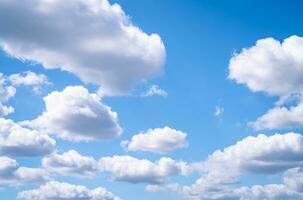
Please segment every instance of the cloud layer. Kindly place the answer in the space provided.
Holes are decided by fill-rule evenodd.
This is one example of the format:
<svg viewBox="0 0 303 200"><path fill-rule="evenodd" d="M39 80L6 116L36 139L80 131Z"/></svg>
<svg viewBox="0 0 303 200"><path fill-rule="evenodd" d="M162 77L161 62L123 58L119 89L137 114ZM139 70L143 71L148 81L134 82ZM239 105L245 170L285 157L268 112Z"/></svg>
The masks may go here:
<svg viewBox="0 0 303 200"><path fill-rule="evenodd" d="M50 1L44 0L26 0L21 3L17 0L4 0L0 2L0 25L7 28L0 30L0 45L4 51L8 53L12 56L22 60L27 60L42 64L45 68L50 69L60 68L62 70L74 73L84 81L101 85L103 93L109 95L125 94L129 93L133 86L162 72L162 68L165 61L165 48L161 39L157 34L148 35L132 24L129 18L124 12L118 4L110 5L107 0L67 0L63 6L61 0L54 0Z"/></svg>

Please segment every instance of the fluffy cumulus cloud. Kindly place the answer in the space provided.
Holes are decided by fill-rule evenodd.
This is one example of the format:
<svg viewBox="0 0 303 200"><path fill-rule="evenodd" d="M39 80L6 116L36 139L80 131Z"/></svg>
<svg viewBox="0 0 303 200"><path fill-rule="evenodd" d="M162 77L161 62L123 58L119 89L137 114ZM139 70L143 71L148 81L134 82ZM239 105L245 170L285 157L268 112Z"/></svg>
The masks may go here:
<svg viewBox="0 0 303 200"><path fill-rule="evenodd" d="M282 43L272 38L269 38L258 40L255 46L243 50L238 54L236 54L231 58L229 66L229 78L236 81L237 83L244 84L253 91L260 91L272 95L280 97L280 100L277 106L271 109L266 113L260 117L254 122L248 124L257 130L268 129L299 128L303 126L303 122L302 118L303 114L302 104L303 68L303 58L302 54L303 48L303 38L298 36L292 36L285 39ZM299 105L289 108L282 106L284 100L295 94L301 98ZM284 82L281 84L281 79Z"/></svg>
<svg viewBox="0 0 303 200"><path fill-rule="evenodd" d="M91 93L85 88L81 86L68 86L62 92L54 91L44 98L46 108L42 115L31 121L25 121L21 123L48 133L55 134L59 137L64 139L73 141L88 140L94 140L110 139L121 134L122 130L119 125L117 113L112 111L111 108L101 103L98 95Z"/></svg>
<svg viewBox="0 0 303 200"><path fill-rule="evenodd" d="M6 78L1 72L0 74L0 117L3 116L10 114L10 113L14 112L14 108L11 106L7 106L3 104L6 102L15 95L16 91L16 89L12 86L8 86L6 83Z"/></svg>
<svg viewBox="0 0 303 200"><path fill-rule="evenodd" d="M19 86L23 85L25 86L29 86L33 87L33 91L37 93L39 93L41 90L41 85L49 84L49 82L47 78L44 74L37 74L33 72L29 71L28 71L21 73L13 74L8 77L8 79L11 83L11 84L15 86Z"/></svg>
<svg viewBox="0 0 303 200"><path fill-rule="evenodd" d="M268 200L303 199L302 186L302 171L301 167L303 163L303 135L294 133L288 133L286 134L276 134L271 136L259 135L255 137L250 136L222 150L218 150L209 156L207 160L195 165L203 172L201 177L191 185L170 184L156 185L149 185L146 189L151 192L162 191L171 191L179 194L189 199L202 200L224 200L228 199L239 200L244 200L248 199L257 200L269 199ZM248 187L242 186L238 187L234 184L238 183L242 175L247 174L270 174L283 172L282 184L255 185Z"/></svg>
<svg viewBox="0 0 303 200"><path fill-rule="evenodd" d="M296 191L303 192L303 168L297 167L298 168L293 168L288 170L284 173L283 180L286 186L287 186L292 189Z"/></svg>
<svg viewBox="0 0 303 200"><path fill-rule="evenodd" d="M47 83L48 82L47 77L43 74L37 74L33 72L29 71L27 71L23 73L13 74L8 77L8 78L11 83L16 86L22 85L31 86L35 86Z"/></svg>
<svg viewBox="0 0 303 200"><path fill-rule="evenodd" d="M12 56L22 60L28 60L33 62L42 64L46 69L53 69L57 68L74 73L84 81L101 85L103 93L110 95L125 94L129 92L133 86L162 72L165 59L165 48L161 39L157 34L146 34L142 30L131 23L130 19L124 12L118 4L111 5L107 0L68 0L63 3L59 0L26 0L21 3L17 0L2 0L0 3L0 25L7 28L0 30L0 44L3 50Z"/></svg>
<svg viewBox="0 0 303 200"><path fill-rule="evenodd" d="M162 89L157 85L152 85L146 92L142 94L143 97L156 96L154 95L166 97L168 95L166 91Z"/></svg>
<svg viewBox="0 0 303 200"><path fill-rule="evenodd" d="M49 180L48 174L45 170L37 168L34 168L20 167L18 163L14 160L8 157L4 156L0 157L0 185L17 185L33 183L42 182L48 180Z"/></svg>
<svg viewBox="0 0 303 200"><path fill-rule="evenodd" d="M84 186L80 185L74 185L67 183L54 181L50 181L36 189L30 190L25 191L18 193L18 199L29 200L52 200L56 199L73 200L79 199L84 200L121 200L121 199L102 187L100 187L93 189L92 190Z"/></svg>
<svg viewBox="0 0 303 200"><path fill-rule="evenodd" d="M242 52L233 56L230 61L229 68L229 78L236 81L238 83L247 85L252 91L261 91L273 95L281 96L287 94L297 92L302 92L303 82L303 56L300 54L303 50L303 38L296 36L292 36L285 39L282 43L272 38L261 39L257 41L255 46L242 50ZM281 80L283 80L283 84L281 84Z"/></svg>
<svg viewBox="0 0 303 200"><path fill-rule="evenodd" d="M227 170L234 169L254 173L274 173L283 171L287 169L299 166L303 163L303 137L301 134L291 133L285 134L277 134L270 136L268 136L261 134L255 137L250 136L222 150L218 150L213 153L204 164L204 167L210 171L215 169L216 171L223 170L223 174Z"/></svg>
<svg viewBox="0 0 303 200"><path fill-rule="evenodd" d="M16 123L11 120L0 118L0 154L4 155L15 156L27 156L25 157L34 156L42 156L50 153L55 149L56 141L44 134L42 134L36 131L25 128Z"/></svg>
<svg viewBox="0 0 303 200"><path fill-rule="evenodd" d="M98 170L98 163L94 158L90 157L83 156L76 151L74 150L70 150L70 151L60 154L55 153L43 158L42 163L43 168L52 173L56 173L62 175L68 176L85 177L92 177Z"/></svg>
<svg viewBox="0 0 303 200"><path fill-rule="evenodd" d="M160 183L164 181L168 178L172 176L181 175L187 175L189 172L189 167L186 162L172 160L171 158L163 157L154 163L148 160L142 159L142 160L129 156L115 156L111 157L104 157L99 160L99 163L101 171L108 172L112 173L112 178L117 181L123 181L133 183Z"/></svg>
<svg viewBox="0 0 303 200"><path fill-rule="evenodd" d="M303 102L300 102L298 105L288 108L284 106L279 106L271 109L266 113L258 118L256 121L252 122L249 123L250 126L257 130L270 129L282 129L289 128L287 129L294 128L299 128L303 126Z"/></svg>
<svg viewBox="0 0 303 200"><path fill-rule="evenodd" d="M148 151L158 153L167 153L175 150L181 148L187 147L188 145L186 138L187 134L181 131L176 130L169 127L166 127L162 128L150 129L145 132L143 132L133 136L130 141L122 141L121 145L125 148L130 151Z"/></svg>

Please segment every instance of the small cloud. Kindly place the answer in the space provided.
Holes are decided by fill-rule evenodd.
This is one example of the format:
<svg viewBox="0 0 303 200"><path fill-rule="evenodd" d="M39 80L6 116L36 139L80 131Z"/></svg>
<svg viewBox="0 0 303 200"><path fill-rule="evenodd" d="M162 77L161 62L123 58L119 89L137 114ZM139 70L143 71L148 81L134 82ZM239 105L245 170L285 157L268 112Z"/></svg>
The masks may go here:
<svg viewBox="0 0 303 200"><path fill-rule="evenodd" d="M215 109L214 116L217 117L222 116L224 112L224 108L220 106L216 106Z"/></svg>
<svg viewBox="0 0 303 200"><path fill-rule="evenodd" d="M168 95L166 91L162 89L157 85L152 85L146 92L141 95L141 96L146 97L152 96L156 95L166 97Z"/></svg>
<svg viewBox="0 0 303 200"><path fill-rule="evenodd" d="M41 86L43 85L47 85L51 84L48 80L46 76L43 74L37 74L33 72L29 71L24 72L10 75L8 78L8 79L13 86L31 86L36 94L41 94Z"/></svg>

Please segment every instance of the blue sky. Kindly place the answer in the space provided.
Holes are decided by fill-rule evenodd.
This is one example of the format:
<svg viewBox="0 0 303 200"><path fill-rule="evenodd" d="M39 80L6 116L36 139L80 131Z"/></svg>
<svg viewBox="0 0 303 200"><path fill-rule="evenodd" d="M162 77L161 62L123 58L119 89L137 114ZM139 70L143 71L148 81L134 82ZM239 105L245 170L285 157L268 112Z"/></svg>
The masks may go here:
<svg viewBox="0 0 303 200"><path fill-rule="evenodd" d="M36 199L51 200L55 199L116 200L120 198L125 200L180 199L206 200L211 199L249 199L262 200L302 199L303 161L303 111L302 106L303 67L302 8L303 4L299 1L195 1L149 0L141 1L109 0L94 0L87 2L80 0L62 2L58 0L47 1L27 0L23 3L14 1L0 0L0 74L0 157L0 197L4 199ZM70 195L64 196L62 191L45 195L53 187L68 191ZM98 187L105 188L109 196L95 193ZM6 99L8 87L12 87L17 91ZM12 139L15 134L33 143L28 145L20 139ZM86 188L81 194L73 188L76 184ZM1 112L1 108L11 106L15 111ZM39 138L50 146L46 147L32 137ZM28 155L24 152L38 152L36 156ZM121 145L121 141L128 141L126 146ZM16 168L12 162L19 163ZM26 171L33 168L34 172ZM49 102L49 108L44 107Z"/></svg>

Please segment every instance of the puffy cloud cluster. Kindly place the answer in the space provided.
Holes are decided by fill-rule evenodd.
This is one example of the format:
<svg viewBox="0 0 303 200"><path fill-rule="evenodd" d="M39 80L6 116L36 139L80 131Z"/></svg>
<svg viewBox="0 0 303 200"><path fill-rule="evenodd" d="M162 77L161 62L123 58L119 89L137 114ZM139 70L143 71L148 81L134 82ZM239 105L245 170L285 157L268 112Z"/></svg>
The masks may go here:
<svg viewBox="0 0 303 200"><path fill-rule="evenodd" d="M30 190L25 191L18 193L18 199L31 200L52 200L56 199L73 200L79 199L88 200L121 200L121 199L105 189L101 187L96 188L92 190L84 186L80 185L74 185L67 183L54 181L50 181L36 189Z"/></svg>
<svg viewBox="0 0 303 200"><path fill-rule="evenodd" d="M62 1L58 0L26 0L21 3L17 0L4 0L0 2L0 25L6 29L0 29L0 45L5 52L21 60L28 60L40 64L48 69L54 69L58 68L62 70L74 73L84 81L101 85L103 93L107 95L128 94L133 86L147 79L155 76L162 72L165 59L165 48L161 39L157 34L148 35L131 23L130 19L124 12L118 4L111 5L107 0L68 0L62 6Z"/></svg>
<svg viewBox="0 0 303 200"><path fill-rule="evenodd" d="M111 108L101 103L100 98L97 94L91 93L85 88L81 86L68 86L62 92L54 91L44 98L46 108L42 115L31 121L24 121L23 124L42 131L56 135L61 138L72 141L81 141L110 139L121 134L122 130L119 125L117 113L112 111Z"/></svg>
<svg viewBox="0 0 303 200"><path fill-rule="evenodd" d="M0 73L0 117L3 116L5 116L13 112L14 112L14 108L11 106L7 106L3 104L6 102L15 95L16 91L16 89L15 88L11 86L7 86L6 82L6 78L4 77L2 73Z"/></svg>
<svg viewBox="0 0 303 200"><path fill-rule="evenodd" d="M148 160L142 159L142 160L129 156L114 156L112 157L104 157L100 159L99 163L101 171L107 172L111 173L114 180L135 183L160 183L172 176L181 175L187 175L190 169L186 162L172 160L171 158L163 157L154 163Z"/></svg>
<svg viewBox="0 0 303 200"><path fill-rule="evenodd" d="M23 73L13 74L7 77L0 73L0 117L5 116L14 112L14 108L11 106L4 105L4 102L5 103L15 96L16 92L16 88L13 86L18 86L23 85L32 86L35 92L39 92L40 90L40 85L48 83L46 76L42 74L37 74L33 72L29 71Z"/></svg>
<svg viewBox="0 0 303 200"><path fill-rule="evenodd" d="M33 130L28 129L23 127L16 123L11 120L0 118L0 154L4 155L15 156L23 156L27 157L32 156L42 156L51 153L55 148L56 143L53 139L46 135Z"/></svg>
<svg viewBox="0 0 303 200"><path fill-rule="evenodd" d="M47 156L42 159L42 168L52 174L57 174L65 176L71 176L83 178L89 178L100 172L109 172L115 181L121 181L133 183L150 183L157 184L162 183L170 177L175 176L185 176L192 172L195 168L188 164L182 161L176 161L167 157L163 157L154 162L144 159L139 159L129 156L124 156L102 157L98 161L91 157L84 156L74 150L71 150L62 154L54 153Z"/></svg>
<svg viewBox="0 0 303 200"><path fill-rule="evenodd" d="M273 38L269 38L258 40L255 46L242 50L240 54L235 54L231 59L229 65L229 78L236 81L237 83L244 84L253 91L259 91L267 93L270 95L279 96L281 99L280 103L292 95L297 94L298 96L302 96L303 76L303 58L302 54L303 48L303 38L298 36L292 36L287 38L281 43ZM289 108L279 105L269 110L267 113L260 117L255 122L251 122L248 124L257 130L266 129L273 129L296 128L303 126L303 120L302 97L300 97L300 101L298 105Z"/></svg>
<svg viewBox="0 0 303 200"><path fill-rule="evenodd" d="M42 162L42 166L48 171L54 173L67 176L86 177L90 177L94 175L98 170L98 163L94 158L90 157L83 156L76 151L74 150L70 150L70 151L60 154L55 153L43 158Z"/></svg>
<svg viewBox="0 0 303 200"><path fill-rule="evenodd" d="M175 150L181 148L187 147L188 145L186 138L187 134L181 131L176 130L169 127L166 127L162 128L150 129L145 132L139 133L138 134L133 136L130 141L122 141L121 145L130 151L148 151L158 153L167 153Z"/></svg>
<svg viewBox="0 0 303 200"><path fill-rule="evenodd" d="M41 182L49 180L48 174L45 170L37 168L34 168L20 167L16 160L14 160L8 157L3 156L1 157L0 158L0 185L16 185L34 183Z"/></svg>
<svg viewBox="0 0 303 200"><path fill-rule="evenodd" d="M197 165L203 173L202 177L197 180L194 184L188 186L176 184L152 185L147 186L146 189L151 192L162 191L172 191L190 199L201 200L219 200L223 199L244 200L248 199L257 200L266 199L271 200L294 199L302 199L303 195L301 187L302 183L303 146L303 135L294 133L288 133L286 134L276 134L271 136L259 135L255 137L250 136L228 147L223 150L218 150L209 156L207 160ZM235 183L239 183L239 178L244 174L273 174L273 173L283 172L283 179L281 184L255 185L251 187L235 187Z"/></svg>

